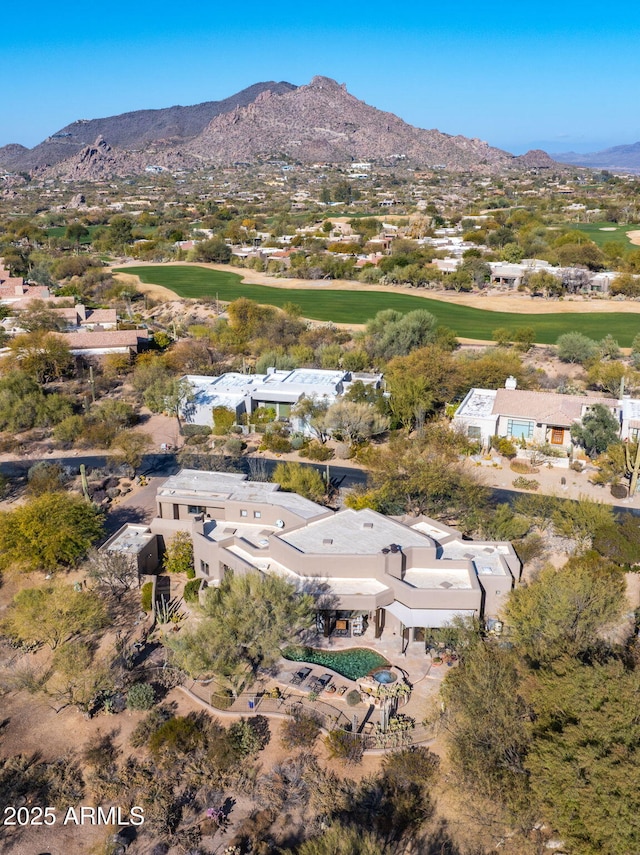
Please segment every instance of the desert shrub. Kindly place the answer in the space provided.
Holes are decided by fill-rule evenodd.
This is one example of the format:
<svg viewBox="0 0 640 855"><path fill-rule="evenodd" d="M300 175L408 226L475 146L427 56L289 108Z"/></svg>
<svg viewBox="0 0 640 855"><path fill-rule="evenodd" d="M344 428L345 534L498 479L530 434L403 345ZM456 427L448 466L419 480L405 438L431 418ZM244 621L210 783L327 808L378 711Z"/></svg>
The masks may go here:
<svg viewBox="0 0 640 855"><path fill-rule="evenodd" d="M168 706L159 706L151 711L133 730L129 739L131 746L137 748L146 745L150 737L154 733L164 724L168 721L173 718L173 713Z"/></svg>
<svg viewBox="0 0 640 855"><path fill-rule="evenodd" d="M292 716L283 724L281 735L281 742L284 747L290 749L300 747L306 747L311 748L317 737L320 731L320 726L316 717L312 714L302 712Z"/></svg>
<svg viewBox="0 0 640 855"><path fill-rule="evenodd" d="M581 472L585 469L583 465L580 461L574 460L570 465L570 469L573 471L577 472Z"/></svg>
<svg viewBox="0 0 640 855"><path fill-rule="evenodd" d="M301 434L294 434L291 439L291 445L294 450L299 451L305 447L306 441L305 437Z"/></svg>
<svg viewBox="0 0 640 855"><path fill-rule="evenodd" d="M276 433L268 433L270 432L264 434L260 449L261 450L267 450L276 453L286 453L290 451L292 447L289 439Z"/></svg>
<svg viewBox="0 0 640 855"><path fill-rule="evenodd" d="M510 469L515 472L519 474L535 474L537 470L528 463L528 462L516 459L510 462Z"/></svg>
<svg viewBox="0 0 640 855"><path fill-rule="evenodd" d="M313 441L304 449L300 451L300 456L316 461L325 461L334 458L334 453L333 449L317 441Z"/></svg>
<svg viewBox="0 0 640 855"><path fill-rule="evenodd" d="M58 463L54 463L46 461L39 461L29 468L27 476L28 483L27 488L27 495L38 496L48 492L56 492L62 488L67 478L62 466Z"/></svg>
<svg viewBox="0 0 640 855"><path fill-rule="evenodd" d="M198 722L193 715L173 717L160 725L150 736L147 743L149 749L152 753L157 755L161 754L168 755L172 757L189 755L204 739L204 735Z"/></svg>
<svg viewBox="0 0 640 855"><path fill-rule="evenodd" d="M355 706L360 703L361 699L360 693L356 690L351 690L346 696L346 701L349 706Z"/></svg>
<svg viewBox="0 0 640 855"><path fill-rule="evenodd" d="M523 566L539 557L544 553L545 549L544 539L538 533L533 533L514 544L518 556L523 564Z"/></svg>
<svg viewBox="0 0 640 855"><path fill-rule="evenodd" d="M218 406L213 408L212 414L213 418L213 433L217 435L227 435L231 429L236 420L236 415L234 411L222 406Z"/></svg>
<svg viewBox="0 0 640 855"><path fill-rule="evenodd" d="M212 428L206 425L183 424L182 429L182 433L184 437L201 436L208 436L212 434Z"/></svg>
<svg viewBox="0 0 640 855"><path fill-rule="evenodd" d="M512 441L504 437L495 437L492 443L494 447L501 455L509 459L515 458L517 454L517 450Z"/></svg>
<svg viewBox="0 0 640 855"><path fill-rule="evenodd" d="M85 427L85 417L78 415L70 415L57 424L53 430L53 436L56 442L64 446L69 446L82 435Z"/></svg>
<svg viewBox="0 0 640 855"><path fill-rule="evenodd" d="M127 708L133 710L148 710L152 708L156 700L156 696L154 688L148 683L136 683L129 688L127 695Z"/></svg>
<svg viewBox="0 0 640 855"><path fill-rule="evenodd" d="M223 449L225 454L232 457L240 457L245 446L245 443L238 437L230 437L224 444Z"/></svg>
<svg viewBox="0 0 640 855"><path fill-rule="evenodd" d="M207 447L209 443L209 439L208 436L201 434L194 434L186 437L184 442L185 446Z"/></svg>
<svg viewBox="0 0 640 855"><path fill-rule="evenodd" d="M227 733L229 743L239 757L247 757L255 755L267 745L270 740L270 731L267 719L263 716L258 715L248 719L242 718L229 726Z"/></svg>
<svg viewBox="0 0 640 855"><path fill-rule="evenodd" d="M152 600L153 586L152 582L147 582L142 586L141 591L141 606L142 610L148 613L152 611Z"/></svg>
<svg viewBox="0 0 640 855"><path fill-rule="evenodd" d="M363 744L361 739L355 734L339 729L335 729L329 733L325 739L325 744L329 753L332 758L343 760L346 764L357 764L361 762L363 754Z"/></svg>
<svg viewBox="0 0 640 855"><path fill-rule="evenodd" d="M522 476L517 477L519 478L514 479L513 486L519 489L531 490L535 491L540 487L539 482L534 479L528 479Z"/></svg>
<svg viewBox="0 0 640 855"><path fill-rule="evenodd" d="M198 592L202 580L194 578L185 584L183 595L185 602L192 603L198 602Z"/></svg>

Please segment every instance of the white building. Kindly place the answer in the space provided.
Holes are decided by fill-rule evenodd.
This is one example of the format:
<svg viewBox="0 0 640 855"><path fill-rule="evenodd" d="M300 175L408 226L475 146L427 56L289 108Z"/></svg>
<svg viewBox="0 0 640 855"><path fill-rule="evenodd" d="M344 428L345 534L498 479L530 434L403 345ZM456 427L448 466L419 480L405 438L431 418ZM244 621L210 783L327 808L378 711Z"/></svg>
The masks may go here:
<svg viewBox="0 0 640 855"><path fill-rule="evenodd" d="M212 410L216 407L224 407L235 413L237 420L246 413L250 415L257 407L266 407L275 409L277 419L289 419L292 407L304 396L326 401L329 405L346 392L354 381L360 381L379 389L382 381L382 374L366 374L346 372L340 369L330 370L303 368L284 370L269 368L266 374L247 375L231 372L215 377L188 374L185 379L190 383L194 391L194 400L185 408L184 417L189 423L210 426L212 422ZM308 426L299 420L293 420L293 428L303 433L310 433Z"/></svg>
<svg viewBox="0 0 640 855"><path fill-rule="evenodd" d="M509 377L505 384L505 388L496 390L477 388L472 388L458 408L451 423L452 429L461 431L471 439L481 442L483 446L489 446L492 437L497 436L530 445L548 445L556 448L558 452L564 452L564 466L572 448L571 427L579 423L588 411L596 404L601 404L608 408L620 423L622 437L632 436L632 431L640 432L640 402L629 398L622 401L606 397L569 395L546 391L517 390L515 378Z"/></svg>

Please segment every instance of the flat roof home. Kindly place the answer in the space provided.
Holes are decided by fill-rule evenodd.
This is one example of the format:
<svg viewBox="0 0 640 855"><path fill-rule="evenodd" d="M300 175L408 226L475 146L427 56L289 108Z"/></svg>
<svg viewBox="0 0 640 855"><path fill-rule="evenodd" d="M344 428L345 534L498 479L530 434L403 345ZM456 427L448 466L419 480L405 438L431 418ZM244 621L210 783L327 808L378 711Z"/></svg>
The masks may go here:
<svg viewBox="0 0 640 855"><path fill-rule="evenodd" d="M157 513L150 530L168 540L179 530L192 534L196 575L217 586L230 568L235 573L257 572L278 575L290 581L298 592L314 596L319 623L326 636L337 630L341 634L367 635L371 642L396 636L403 650L411 642L423 643L429 629L446 625L458 616L484 620L498 617L505 598L520 576L521 564L510 542L466 541L460 532L426 517L388 517L369 509L333 511L293 493L282 492L277 484L248 481L245 475L184 470L166 480L157 490Z"/></svg>
<svg viewBox="0 0 640 855"><path fill-rule="evenodd" d="M358 381L377 387L382 383L382 374L354 373L338 369L330 370L303 368L284 370L269 368L266 374L249 375L231 372L215 377L200 375L188 375L184 378L189 382L194 392L194 399L184 414L186 420L192 424L211 425L213 408L222 406L233 411L238 419L245 413L250 414L259 407L274 408L277 419L289 419L292 407L303 397L314 397L332 403L349 389L352 383ZM306 434L309 427L303 422L296 419L294 428Z"/></svg>

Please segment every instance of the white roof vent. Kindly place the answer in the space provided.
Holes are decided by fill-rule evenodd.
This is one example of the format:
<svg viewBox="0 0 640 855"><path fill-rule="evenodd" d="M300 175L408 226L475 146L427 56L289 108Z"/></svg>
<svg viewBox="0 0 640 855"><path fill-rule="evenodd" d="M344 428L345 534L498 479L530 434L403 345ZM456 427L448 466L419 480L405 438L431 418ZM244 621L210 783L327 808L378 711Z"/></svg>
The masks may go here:
<svg viewBox="0 0 640 855"><path fill-rule="evenodd" d="M514 376L510 375L505 381L505 389L515 390L517 386L517 381Z"/></svg>

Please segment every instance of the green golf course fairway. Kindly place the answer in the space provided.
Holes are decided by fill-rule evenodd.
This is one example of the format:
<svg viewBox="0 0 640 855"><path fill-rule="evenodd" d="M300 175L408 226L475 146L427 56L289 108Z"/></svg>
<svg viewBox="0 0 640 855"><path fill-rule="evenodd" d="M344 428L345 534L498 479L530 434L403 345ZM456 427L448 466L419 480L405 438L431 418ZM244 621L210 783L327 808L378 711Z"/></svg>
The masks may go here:
<svg viewBox="0 0 640 855"><path fill-rule="evenodd" d="M492 341L494 330L500 328L515 329L525 326L534 328L536 343L553 344L564 333L577 330L596 341L611 333L622 347L629 347L636 334L640 332L640 313L557 313L549 314L493 312L422 297L383 291L367 291L363 284L362 290L345 291L319 286L318 290L281 288L242 283L242 276L235 273L194 266L153 266L117 268L113 272L138 276L143 283L163 286L184 298L218 298L225 303L243 297L262 303L281 307L286 303L294 303L300 306L303 316L311 319L349 324L364 324L382 309L393 309L404 313L417 309L425 309L432 313L441 324L451 328L459 337Z"/></svg>

